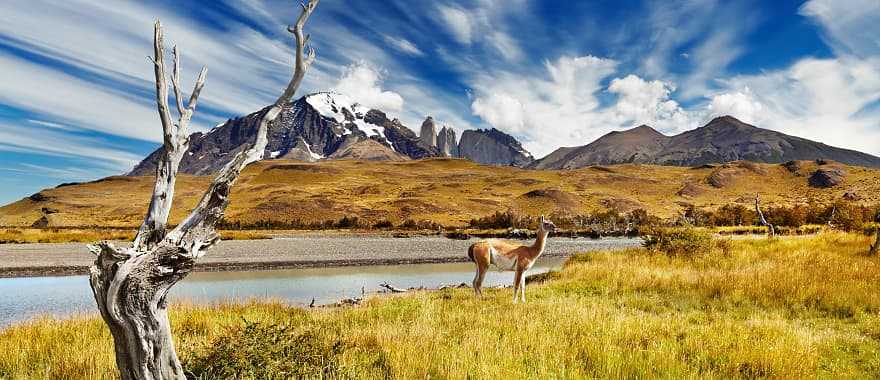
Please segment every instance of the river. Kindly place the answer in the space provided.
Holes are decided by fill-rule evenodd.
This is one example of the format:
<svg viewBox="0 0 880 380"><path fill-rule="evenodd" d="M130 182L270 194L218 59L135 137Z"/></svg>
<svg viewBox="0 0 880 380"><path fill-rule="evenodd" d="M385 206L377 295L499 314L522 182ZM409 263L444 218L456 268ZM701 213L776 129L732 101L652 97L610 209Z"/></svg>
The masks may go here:
<svg viewBox="0 0 880 380"><path fill-rule="evenodd" d="M386 282L401 288L418 287L434 288L443 285L465 283L470 285L474 272L473 264L468 262L447 263L343 266L289 269L208 272L194 272L174 287L169 294L169 301L204 304L247 300L257 298L272 298L295 304L308 304L314 298L317 304L333 303L345 298L359 297L363 291L372 292L380 290L379 283ZM63 317L84 313L95 314L96 310L88 282L88 275L67 276L0 278L0 327L39 316ZM549 243L550 254L541 258L529 274L544 272L562 266L567 255L577 252L637 245L636 239L604 239L598 240L553 238ZM450 246L448 239L382 239L384 249L401 250L424 245ZM487 275L483 286L510 285L513 280L512 272L493 272ZM442 252L435 248L438 257L445 257L452 254L461 255L460 242L452 245L456 252ZM352 251L356 248L361 251L370 244L348 245ZM236 246L248 247L248 243L236 242ZM254 241L256 245L266 245L265 241ZM347 240L338 243L351 242L351 238L334 238ZM329 238L319 238L324 243Z"/></svg>

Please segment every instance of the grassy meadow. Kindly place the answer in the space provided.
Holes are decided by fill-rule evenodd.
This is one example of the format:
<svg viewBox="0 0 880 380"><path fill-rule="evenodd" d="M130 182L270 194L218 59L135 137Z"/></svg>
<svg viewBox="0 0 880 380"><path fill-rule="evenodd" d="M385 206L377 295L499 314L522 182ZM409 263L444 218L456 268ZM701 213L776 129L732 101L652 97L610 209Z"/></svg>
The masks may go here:
<svg viewBox="0 0 880 380"><path fill-rule="evenodd" d="M179 354L189 374L197 378L570 378L599 377L628 378L805 378L867 378L880 377L880 258L866 256L869 236L829 232L814 236L753 239L715 240L708 249L687 250L677 256L643 249L591 253L572 257L561 271L536 277L528 287L528 304L511 304L511 289L486 290L484 300L474 300L470 289L449 289L370 298L363 306L304 309L266 300L245 305L173 306L171 316ZM65 320L37 320L0 330L0 378L49 378L58 379L113 378L114 371L110 334L100 320L88 316Z"/></svg>

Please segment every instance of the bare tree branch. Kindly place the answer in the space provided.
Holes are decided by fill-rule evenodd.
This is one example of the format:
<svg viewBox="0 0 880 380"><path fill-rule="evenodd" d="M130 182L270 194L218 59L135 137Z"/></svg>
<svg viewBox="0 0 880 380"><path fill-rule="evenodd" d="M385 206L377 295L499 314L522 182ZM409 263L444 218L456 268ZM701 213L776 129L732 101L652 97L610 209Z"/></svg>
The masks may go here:
<svg viewBox="0 0 880 380"><path fill-rule="evenodd" d="M188 107L184 107L180 85L180 55L176 45L173 49L173 71L171 78L179 116L177 123L172 123L168 102L168 89L164 56L164 40L160 22L156 21L154 28L154 55L151 59L154 65L156 86L157 106L163 128L163 151L157 164L156 178L152 197L146 216L135 238L133 245L135 249L151 249L165 237L167 221L172 207L176 177L181 160L188 147L188 128L199 95L205 83L207 71L207 67L203 67L195 85Z"/></svg>
<svg viewBox="0 0 880 380"><path fill-rule="evenodd" d="M190 252L198 258L202 251L215 243L218 238L213 226L222 218L229 201L228 197L232 187L243 169L249 164L262 158L268 141L267 134L269 126L279 115L284 105L291 101L302 81L309 66L315 57L315 49L308 49L308 56L304 56L306 38L303 35L302 28L320 0L313 0L306 4L302 4L303 10L292 30L296 40L295 69L291 80L281 95L265 113L261 119L254 143L247 149L237 154L227 165L222 168L197 206L182 223L169 233L168 239L173 242L201 248Z"/></svg>
<svg viewBox="0 0 880 380"><path fill-rule="evenodd" d="M759 195L760 194L756 193L755 200L755 206L756 212L759 217L759 222L760 220L761 225L766 226L768 231L768 237L772 239L775 235L775 229L772 224L768 223L762 212L760 208L760 202Z"/></svg>
<svg viewBox="0 0 880 380"><path fill-rule="evenodd" d="M185 112L184 108L183 101L180 89L180 58L178 49L176 45L172 47L173 64L172 83L175 96L175 100L177 107L179 116L183 116Z"/></svg>

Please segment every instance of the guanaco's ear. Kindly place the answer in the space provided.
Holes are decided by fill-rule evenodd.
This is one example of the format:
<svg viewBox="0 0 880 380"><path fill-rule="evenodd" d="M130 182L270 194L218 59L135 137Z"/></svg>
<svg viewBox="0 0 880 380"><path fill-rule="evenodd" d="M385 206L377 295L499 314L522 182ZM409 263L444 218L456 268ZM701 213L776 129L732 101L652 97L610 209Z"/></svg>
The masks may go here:
<svg viewBox="0 0 880 380"><path fill-rule="evenodd" d="M544 215L541 215L540 218L540 223L543 224L545 220Z"/></svg>

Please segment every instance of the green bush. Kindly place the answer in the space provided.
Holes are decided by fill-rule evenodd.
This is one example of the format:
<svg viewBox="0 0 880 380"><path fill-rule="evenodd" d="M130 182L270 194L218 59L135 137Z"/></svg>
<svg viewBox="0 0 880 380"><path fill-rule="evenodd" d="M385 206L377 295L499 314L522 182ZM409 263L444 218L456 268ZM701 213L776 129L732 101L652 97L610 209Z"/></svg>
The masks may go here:
<svg viewBox="0 0 880 380"><path fill-rule="evenodd" d="M184 366L187 370L187 378L210 379L247 379L334 378L346 377L337 359L346 348L342 341L325 339L313 331L295 331L292 327L244 321L244 325L237 325L229 328L204 349L184 358Z"/></svg>
<svg viewBox="0 0 880 380"><path fill-rule="evenodd" d="M693 257L707 254L713 249L713 239L711 234L707 231L693 228L663 228L654 230L645 236L643 245L650 250L663 253L669 256L678 257Z"/></svg>

